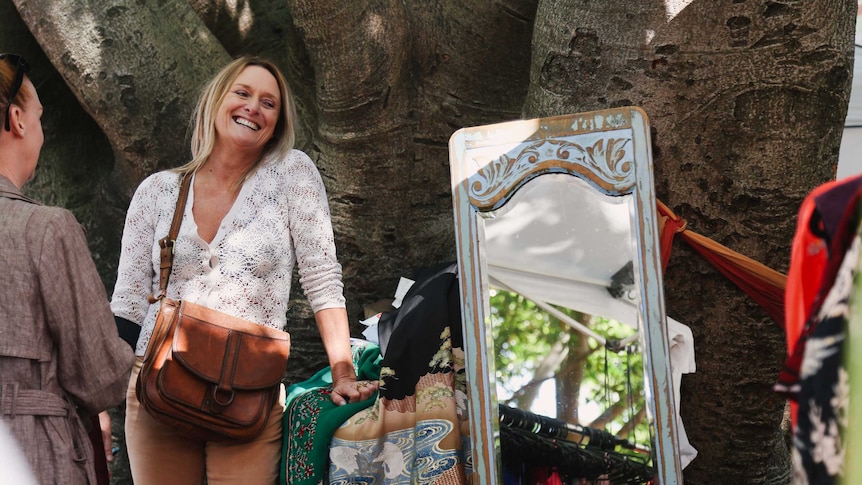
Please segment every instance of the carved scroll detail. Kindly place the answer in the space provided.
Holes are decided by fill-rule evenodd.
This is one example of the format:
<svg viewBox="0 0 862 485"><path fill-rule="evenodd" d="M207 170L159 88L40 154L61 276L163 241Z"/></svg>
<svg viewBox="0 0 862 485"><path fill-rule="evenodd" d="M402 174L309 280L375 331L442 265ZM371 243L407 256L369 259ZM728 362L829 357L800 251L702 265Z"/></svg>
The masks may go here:
<svg viewBox="0 0 862 485"><path fill-rule="evenodd" d="M542 139L523 145L521 151L512 157L506 154L492 160L480 169L470 181L469 196L476 207L487 207L498 203L501 196L533 176L547 172L564 170L587 181L603 192L610 194L624 193L634 185L634 166L630 138L608 138L599 138L590 145L584 145L562 139Z"/></svg>

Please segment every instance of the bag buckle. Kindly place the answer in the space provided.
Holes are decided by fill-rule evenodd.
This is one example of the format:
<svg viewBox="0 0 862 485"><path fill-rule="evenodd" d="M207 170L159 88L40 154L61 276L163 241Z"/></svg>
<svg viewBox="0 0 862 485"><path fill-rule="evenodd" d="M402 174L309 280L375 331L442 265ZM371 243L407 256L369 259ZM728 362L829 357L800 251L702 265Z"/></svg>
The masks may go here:
<svg viewBox="0 0 862 485"><path fill-rule="evenodd" d="M232 390L224 390L216 386L212 387L212 401L214 405L211 409L215 412L220 412L224 408L228 407L233 401L235 397L235 392ZM222 401L220 398L220 394L226 396L226 401Z"/></svg>
<svg viewBox="0 0 862 485"><path fill-rule="evenodd" d="M174 255L175 240L168 238L170 237L166 237L159 240L159 245L161 249L170 249L170 253Z"/></svg>

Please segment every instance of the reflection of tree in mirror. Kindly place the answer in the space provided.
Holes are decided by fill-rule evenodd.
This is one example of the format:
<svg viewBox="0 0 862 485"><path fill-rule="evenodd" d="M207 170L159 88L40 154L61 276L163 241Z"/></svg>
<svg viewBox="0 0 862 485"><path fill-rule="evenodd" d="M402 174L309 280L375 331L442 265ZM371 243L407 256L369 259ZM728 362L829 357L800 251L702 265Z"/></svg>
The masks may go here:
<svg viewBox="0 0 862 485"><path fill-rule="evenodd" d="M650 441L644 397L643 364L634 329L616 321L584 314L565 308L558 309L607 340L610 344L606 346L546 313L533 302L519 294L492 288L490 298L492 331L496 349L495 360L498 401L507 405L571 423L605 430L619 437L641 443ZM613 345L631 340L631 344Z"/></svg>

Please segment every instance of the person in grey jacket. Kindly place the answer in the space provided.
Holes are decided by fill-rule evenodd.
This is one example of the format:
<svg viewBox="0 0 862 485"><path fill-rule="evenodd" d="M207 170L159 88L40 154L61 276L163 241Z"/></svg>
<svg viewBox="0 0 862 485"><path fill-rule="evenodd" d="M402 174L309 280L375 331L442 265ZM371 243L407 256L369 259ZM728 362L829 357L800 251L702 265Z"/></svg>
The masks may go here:
<svg viewBox="0 0 862 485"><path fill-rule="evenodd" d="M85 427L92 416L122 402L134 360L133 352L118 335L105 290L90 254L82 227L68 210L42 205L22 194L21 187L33 177L44 138L41 124L42 106L34 86L28 77L26 61L18 55L0 54L0 176L0 292L0 416L26 456L38 481L43 484L96 484L94 450Z"/></svg>

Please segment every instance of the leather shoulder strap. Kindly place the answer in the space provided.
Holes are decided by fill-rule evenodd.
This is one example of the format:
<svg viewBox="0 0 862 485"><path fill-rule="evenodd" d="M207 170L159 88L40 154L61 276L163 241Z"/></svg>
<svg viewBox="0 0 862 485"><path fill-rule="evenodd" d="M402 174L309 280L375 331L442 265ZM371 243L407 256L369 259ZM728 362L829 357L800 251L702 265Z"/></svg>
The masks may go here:
<svg viewBox="0 0 862 485"><path fill-rule="evenodd" d="M182 177L180 190L174 214L168 236L159 240L160 252L160 278L159 295L154 297L152 294L148 300L152 303L165 297L173 263L174 251L174 247L182 220L187 199L193 172L188 172Z"/></svg>

